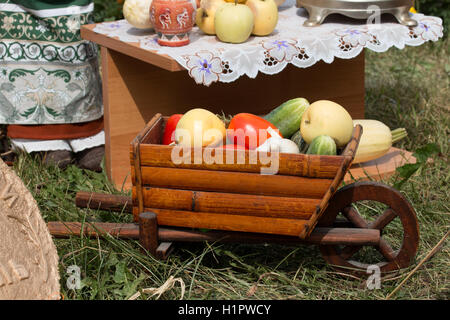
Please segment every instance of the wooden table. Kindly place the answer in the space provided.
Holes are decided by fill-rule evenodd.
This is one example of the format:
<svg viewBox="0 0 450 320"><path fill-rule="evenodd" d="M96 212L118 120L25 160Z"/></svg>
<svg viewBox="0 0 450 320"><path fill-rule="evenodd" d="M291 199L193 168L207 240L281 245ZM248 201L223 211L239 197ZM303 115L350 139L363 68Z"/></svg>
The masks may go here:
<svg viewBox="0 0 450 320"><path fill-rule="evenodd" d="M103 86L104 118L105 126L106 171L108 176L119 189L131 187L130 174L129 147L132 140L157 111L167 116L176 113L183 113L194 107L205 108L213 112L229 114L244 112L263 114L268 112L286 100L297 97L305 97L309 100L329 99L344 105L354 118L364 118L364 54L360 54L357 58L348 60L337 59L331 64L320 62L311 67L303 69L289 65L281 73L274 75L259 74L256 79L242 77L231 83L215 83L208 87L196 84L183 67L170 57L142 49L137 44L125 42L94 32L95 25L84 25L81 30L82 37L100 45Z"/></svg>

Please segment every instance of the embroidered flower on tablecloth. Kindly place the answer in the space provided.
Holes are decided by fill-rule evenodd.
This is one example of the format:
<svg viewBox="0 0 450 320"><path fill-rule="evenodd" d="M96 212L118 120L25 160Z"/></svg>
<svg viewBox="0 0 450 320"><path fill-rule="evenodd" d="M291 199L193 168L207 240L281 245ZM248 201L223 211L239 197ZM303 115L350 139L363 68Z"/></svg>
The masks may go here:
<svg viewBox="0 0 450 320"><path fill-rule="evenodd" d="M189 75L195 79L196 83L201 84L208 86L213 82L219 81L219 76L222 72L222 63L220 58L215 56L209 51L199 51L194 55L186 56L186 65L189 70Z"/></svg>
<svg viewBox="0 0 450 320"><path fill-rule="evenodd" d="M157 50L161 48L161 47L158 43L158 36L154 35L155 36L146 36L145 38L140 41L140 45L143 49L152 50Z"/></svg>
<svg viewBox="0 0 450 320"><path fill-rule="evenodd" d="M435 20L431 19L423 19L418 22L418 26L413 29L414 33L419 36L424 40L427 41L427 40L436 41L442 36L443 31L443 27L437 23L436 22Z"/></svg>
<svg viewBox="0 0 450 320"><path fill-rule="evenodd" d="M119 29L122 25L123 20L119 20L117 21L105 23L102 23L101 25L110 29Z"/></svg>
<svg viewBox="0 0 450 320"><path fill-rule="evenodd" d="M353 47L361 46L365 46L367 42L369 42L373 39L371 35L367 33L367 30L349 29L343 29L335 32L341 39L345 44L349 44Z"/></svg>
<svg viewBox="0 0 450 320"><path fill-rule="evenodd" d="M293 40L282 40L276 39L278 40L268 40L263 42L262 45L269 53L270 56L276 59L280 62L284 61L289 62L298 54L298 48L296 47L297 41Z"/></svg>

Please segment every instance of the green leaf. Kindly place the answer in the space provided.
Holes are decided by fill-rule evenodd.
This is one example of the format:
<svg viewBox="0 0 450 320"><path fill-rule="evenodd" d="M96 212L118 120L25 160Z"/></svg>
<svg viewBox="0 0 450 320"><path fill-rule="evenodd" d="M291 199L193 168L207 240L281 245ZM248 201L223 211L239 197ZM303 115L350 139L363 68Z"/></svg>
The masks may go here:
<svg viewBox="0 0 450 320"><path fill-rule="evenodd" d="M71 78L70 74L69 72L65 70L59 69L60 70L55 70L51 71L47 70L43 70L49 75L53 75L53 76L62 78L66 83L70 82Z"/></svg>
<svg viewBox="0 0 450 320"><path fill-rule="evenodd" d="M128 282L124 285L123 290L123 296L127 298L128 298L137 292L137 288L146 277L146 275L142 273L141 272L140 276L133 281L132 282Z"/></svg>
<svg viewBox="0 0 450 320"><path fill-rule="evenodd" d="M394 188L399 189L403 186L405 182L409 180L411 176L413 176L421 167L425 166L428 160L431 156L440 152L439 148L435 143L430 143L425 146L418 149L412 154L416 159L416 163L412 164L404 164L403 166L396 168L396 171L403 180L398 181L394 184Z"/></svg>
<svg viewBox="0 0 450 320"><path fill-rule="evenodd" d="M126 262L124 261L120 261L116 266L115 274L114 275L113 279L115 283L119 284L126 283L127 281L126 271L127 272L126 266Z"/></svg>
<svg viewBox="0 0 450 320"><path fill-rule="evenodd" d="M425 146L416 150L413 154L413 155L417 160L419 162L427 162L428 158L429 158L434 154L436 154L440 152L440 151L439 147L435 144L434 143L430 143Z"/></svg>
<svg viewBox="0 0 450 320"><path fill-rule="evenodd" d="M55 110L49 107L45 107L47 112L54 117L58 117L60 114Z"/></svg>
<svg viewBox="0 0 450 320"><path fill-rule="evenodd" d="M400 167L396 168L396 170L399 174L400 176L404 178L408 178L410 177L421 167L422 163L418 162L419 163L410 164L406 164Z"/></svg>
<svg viewBox="0 0 450 320"><path fill-rule="evenodd" d="M11 71L8 78L10 82L14 82L16 79L16 78L25 76L28 74L34 75L39 69L35 70L20 69L16 69L12 71Z"/></svg>
<svg viewBox="0 0 450 320"><path fill-rule="evenodd" d="M21 114L19 114L23 117L27 118L35 112L37 108L37 106L30 108L25 111L25 112Z"/></svg>

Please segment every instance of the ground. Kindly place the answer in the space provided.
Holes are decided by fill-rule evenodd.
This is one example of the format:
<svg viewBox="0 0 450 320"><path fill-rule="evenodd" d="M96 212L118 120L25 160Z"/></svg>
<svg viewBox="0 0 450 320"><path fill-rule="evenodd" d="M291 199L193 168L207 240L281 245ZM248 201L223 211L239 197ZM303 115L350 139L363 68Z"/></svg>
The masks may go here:
<svg viewBox="0 0 450 320"><path fill-rule="evenodd" d="M356 278L344 276L326 264L315 246L290 247L277 245L215 244L211 243L191 244L179 244L167 261L158 261L142 253L138 243L110 238L104 240L75 237L55 240L59 255L62 293L65 299L126 299L142 289L162 286L170 276L181 279L185 286L183 299L384 299L399 285L449 230L450 215L449 202L449 144L450 96L449 83L450 63L449 40L444 40L417 47L409 47L403 50L391 49L385 53L366 52L366 118L381 120L393 129L404 126L410 135L396 146L412 151L434 142L440 150L427 165L423 166L401 187L401 191L415 208L420 225L421 240L418 254L412 266L395 277L383 279L380 289L370 290L366 287L367 277ZM93 173L70 166L64 170L53 167L44 167L38 159L22 153L12 165L36 199L45 221L87 221L132 222L129 214L80 209L74 205L75 192L82 190L120 194L108 181L103 173ZM447 242L392 295L391 299L448 299L450 295L449 278L450 250ZM81 267L81 290L67 290L67 268L72 265ZM180 299L182 291L179 281L172 288L162 293L160 299ZM396 175L384 183L394 185L400 178ZM138 299L156 299L148 293L143 293Z"/></svg>

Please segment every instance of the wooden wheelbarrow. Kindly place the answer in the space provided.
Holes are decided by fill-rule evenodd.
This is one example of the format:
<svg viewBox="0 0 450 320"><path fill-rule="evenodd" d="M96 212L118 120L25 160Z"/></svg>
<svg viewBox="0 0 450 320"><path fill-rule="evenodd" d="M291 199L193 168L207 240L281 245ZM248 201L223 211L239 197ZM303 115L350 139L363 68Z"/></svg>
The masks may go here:
<svg viewBox="0 0 450 320"><path fill-rule="evenodd" d="M361 126L356 126L350 141L339 156L327 156L281 153L277 155L278 169L276 174L261 174L261 169L268 164L253 151L208 149L175 150L173 146L160 145L161 138L167 118L157 114L131 144L131 154L133 193L132 198L83 192L77 194L77 206L96 209L123 210L133 213L135 224L95 223L82 227L80 223L52 222L48 224L51 233L56 237L79 235L101 236L107 233L122 238L138 239L144 248L155 257L163 259L167 257L174 242L219 241L223 242L266 243L273 242L292 245L303 243L318 245L325 261L339 269L349 273L365 273L370 265L377 264L382 272L390 272L408 267L416 255L419 239L419 229L415 211L406 199L397 190L377 182L357 182L340 188L344 177L353 160L362 132ZM365 261L364 248L374 248L380 253L377 262ZM386 235L386 231L392 232L398 238L394 249ZM200 154L201 161L195 158ZM174 161L174 154L179 158Z"/></svg>

